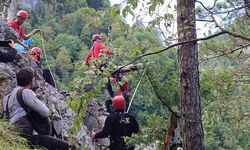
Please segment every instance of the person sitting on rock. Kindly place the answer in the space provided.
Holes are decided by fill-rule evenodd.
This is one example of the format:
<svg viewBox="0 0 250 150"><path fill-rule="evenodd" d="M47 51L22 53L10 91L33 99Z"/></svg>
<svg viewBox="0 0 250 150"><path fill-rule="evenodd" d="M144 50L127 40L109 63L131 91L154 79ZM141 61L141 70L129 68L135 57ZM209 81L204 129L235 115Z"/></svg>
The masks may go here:
<svg viewBox="0 0 250 150"><path fill-rule="evenodd" d="M36 33L41 31L39 30L41 29L34 29L30 34L26 35L21 25L25 22L24 21L28 18L28 14L25 10L21 10L19 11L18 11L16 19L13 20L7 23L7 24L15 30L20 37L20 38L15 41L16 42L25 48L27 48L28 50L29 47L21 42L21 39L27 40Z"/></svg>
<svg viewBox="0 0 250 150"><path fill-rule="evenodd" d="M24 105L31 110L35 111L36 112L42 117L48 117L52 114L49 108L37 98L35 93L31 90L33 86L34 79L34 70L30 67L24 67L19 70L16 75L17 82L17 86L15 87L11 93L4 97L3 102L3 108L6 113L6 117L11 122L9 123L14 125L20 133L21 136L27 139L30 145L40 145L50 150L60 149L61 150L68 150L70 147L75 148L75 145L69 145L67 141L64 141L60 139L58 139L50 135L47 135L38 133L38 131L34 130L34 127L32 122L32 118L28 117L28 114L25 108L21 106L20 102L18 99L18 94L17 94L20 89L22 89L21 98L22 96L23 101L23 105Z"/></svg>
<svg viewBox="0 0 250 150"><path fill-rule="evenodd" d="M95 133L93 130L91 135L93 139L104 138L109 137L110 141L110 147L109 145L110 150L132 150L135 148L131 147L127 147L126 145L126 141L127 137L132 137L130 136L134 133L138 133L139 131L139 126L135 118L135 117L128 113L125 113L124 111L126 107L126 103L124 97L122 96L118 96L114 97L113 102L112 104L115 109L115 112L111 114L106 118L104 127L103 127L102 131Z"/></svg>

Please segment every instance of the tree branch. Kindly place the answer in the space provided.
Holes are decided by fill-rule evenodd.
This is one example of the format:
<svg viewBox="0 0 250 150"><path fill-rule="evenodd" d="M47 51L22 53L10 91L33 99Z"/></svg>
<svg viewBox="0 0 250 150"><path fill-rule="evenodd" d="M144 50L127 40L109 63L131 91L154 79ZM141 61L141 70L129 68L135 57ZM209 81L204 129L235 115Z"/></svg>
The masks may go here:
<svg viewBox="0 0 250 150"><path fill-rule="evenodd" d="M161 102L164 106L166 106L169 111L173 114L179 117L180 117L177 113L173 111L173 110L167 103L163 101L160 95L156 89L155 88L151 78L149 74L147 73L149 72L146 72L147 76L154 91L155 92L157 97Z"/></svg>
<svg viewBox="0 0 250 150"><path fill-rule="evenodd" d="M216 25L221 31L226 33L237 38L240 38L244 40L250 41L250 37L246 36L233 32L231 32L221 27L214 17L213 14L211 14L212 16L211 17L213 18L214 22Z"/></svg>
<svg viewBox="0 0 250 150"><path fill-rule="evenodd" d="M117 69L113 72L112 71L111 75L115 74L120 71L120 70L126 66L127 66L137 61L143 57L144 57L160 53L165 51L171 48L181 45L189 43L191 43L199 41L207 40L218 36L227 33L223 31L209 36L207 37L194 39L192 40L180 42L169 46L161 50L154 52L143 54L135 58L133 59L135 60L133 60L127 64L124 65Z"/></svg>
<svg viewBox="0 0 250 150"><path fill-rule="evenodd" d="M242 49L243 48L250 46L250 42L249 44L247 44L235 49L228 52L224 53L223 54L211 57L200 60L199 62L201 62L216 58L231 54L237 51Z"/></svg>

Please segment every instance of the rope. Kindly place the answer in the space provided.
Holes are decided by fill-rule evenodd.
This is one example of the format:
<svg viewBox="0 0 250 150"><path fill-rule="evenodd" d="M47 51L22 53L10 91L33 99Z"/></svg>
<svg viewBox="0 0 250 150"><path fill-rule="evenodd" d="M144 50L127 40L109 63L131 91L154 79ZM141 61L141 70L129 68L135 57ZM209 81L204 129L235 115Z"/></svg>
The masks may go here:
<svg viewBox="0 0 250 150"><path fill-rule="evenodd" d="M139 86L141 81L142 81L142 77L143 77L147 69L147 65L139 81L133 94L130 102L128 107L127 112L128 113L130 108L132 104L132 102L135 96L137 90Z"/></svg>
<svg viewBox="0 0 250 150"><path fill-rule="evenodd" d="M48 64L48 61L45 49L44 40L42 30L40 31L41 35L40 33L42 42L43 51L45 58L47 66L51 75L55 85L55 88L57 88L57 87L54 77Z"/></svg>

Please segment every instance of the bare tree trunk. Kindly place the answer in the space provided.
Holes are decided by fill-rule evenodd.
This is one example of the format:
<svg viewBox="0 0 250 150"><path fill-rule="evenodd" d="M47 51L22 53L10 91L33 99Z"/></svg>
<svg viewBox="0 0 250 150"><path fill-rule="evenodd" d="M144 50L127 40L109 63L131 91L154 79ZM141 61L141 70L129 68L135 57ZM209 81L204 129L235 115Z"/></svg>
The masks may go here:
<svg viewBox="0 0 250 150"><path fill-rule="evenodd" d="M200 101L199 84L198 59L197 42L190 43L179 46L178 49L179 72L180 82L180 94L181 106L182 122L183 142L182 146L184 150L203 150L204 148L203 138L204 138L202 126L201 111ZM178 42L189 41L197 38L196 35L195 12L195 0L177 0L177 15L178 37L179 38Z"/></svg>
<svg viewBox="0 0 250 150"><path fill-rule="evenodd" d="M11 20L15 19L17 11L17 4L16 0L12 0L12 1L8 9L8 14L7 21L11 21Z"/></svg>

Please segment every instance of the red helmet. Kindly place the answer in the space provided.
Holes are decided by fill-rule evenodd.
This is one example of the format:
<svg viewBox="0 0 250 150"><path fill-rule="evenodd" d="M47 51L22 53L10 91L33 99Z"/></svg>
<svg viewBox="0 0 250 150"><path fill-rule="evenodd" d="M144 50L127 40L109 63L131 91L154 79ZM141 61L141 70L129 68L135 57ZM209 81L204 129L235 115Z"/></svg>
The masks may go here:
<svg viewBox="0 0 250 150"><path fill-rule="evenodd" d="M102 40L102 38L100 34L94 34L92 37L92 41L94 41L98 39Z"/></svg>
<svg viewBox="0 0 250 150"><path fill-rule="evenodd" d="M116 109L124 110L126 106L126 102L123 96L115 96L113 99L112 106Z"/></svg>
<svg viewBox="0 0 250 150"><path fill-rule="evenodd" d="M22 17L20 18L27 19L28 17L28 13L24 10L20 10L19 12L18 10L17 16Z"/></svg>
<svg viewBox="0 0 250 150"><path fill-rule="evenodd" d="M31 50L30 54L33 55L39 54L40 56L41 52L41 49L38 47L33 47Z"/></svg>

